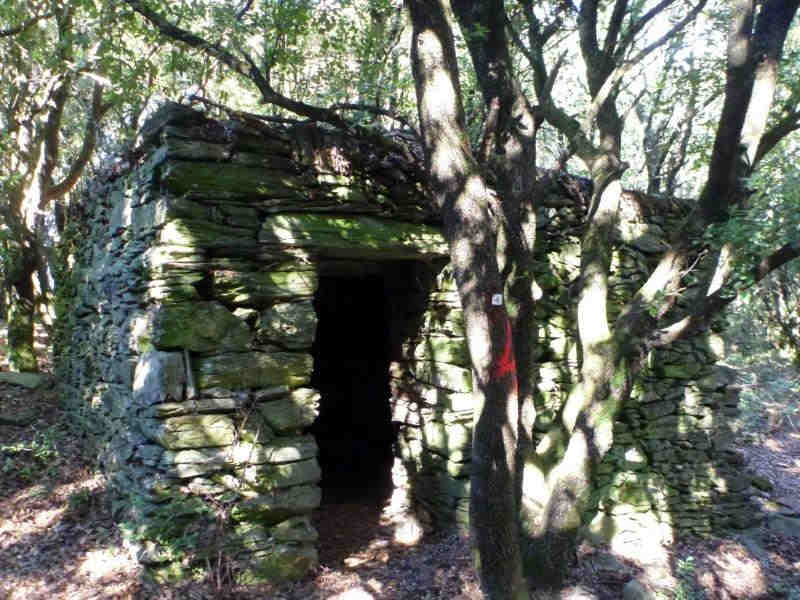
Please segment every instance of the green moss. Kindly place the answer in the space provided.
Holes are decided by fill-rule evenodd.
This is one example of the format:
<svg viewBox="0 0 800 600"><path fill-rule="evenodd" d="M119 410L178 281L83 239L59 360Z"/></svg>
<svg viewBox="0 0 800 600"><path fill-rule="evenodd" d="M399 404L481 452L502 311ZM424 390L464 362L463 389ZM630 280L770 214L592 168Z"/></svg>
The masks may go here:
<svg viewBox="0 0 800 600"><path fill-rule="evenodd" d="M274 465L267 464L257 465L248 465L236 471L237 475L253 489L259 491L270 491L275 489L317 483L321 477L321 472L317 459L313 458L296 462Z"/></svg>
<svg viewBox="0 0 800 600"><path fill-rule="evenodd" d="M214 292L219 299L239 306L252 306L259 307L281 300L293 300L312 297L316 289L318 278L316 272L311 270L279 270L252 272L248 271L224 270L219 270L212 273Z"/></svg>
<svg viewBox="0 0 800 600"><path fill-rule="evenodd" d="M264 220L259 239L262 243L307 248L324 255L343 258L408 259L430 256L448 256L448 246L439 229L425 225L395 221L364 216L345 217L308 213L278 214Z"/></svg>
<svg viewBox="0 0 800 600"><path fill-rule="evenodd" d="M276 489L261 493L256 497L238 502L231 510L231 518L236 521L258 521L267 525L278 523L292 516L308 513L317 508L321 501L321 489L316 485L299 485L291 487Z"/></svg>
<svg viewBox="0 0 800 600"><path fill-rule="evenodd" d="M270 198L293 198L299 200L304 198L308 183L299 177L280 170L272 170L229 163L207 162L194 162L171 160L162 171L162 181L169 191L178 196L186 194L192 197L207 197L219 199L246 199L255 197Z"/></svg>
<svg viewBox="0 0 800 600"><path fill-rule="evenodd" d="M143 423L143 428L150 439L171 450L218 447L230 445L234 441L236 433L232 420L228 417L221 415L186 415L157 421L151 420Z"/></svg>
<svg viewBox="0 0 800 600"><path fill-rule="evenodd" d="M18 299L10 304L8 323L8 340L9 362L12 369L18 371L37 372L38 368L34 347L33 328L33 307L19 306L20 303L25 304L24 300Z"/></svg>
<svg viewBox="0 0 800 600"><path fill-rule="evenodd" d="M238 573L237 582L241 584L254 584L264 582L274 582L300 579L316 566L318 562L318 556L315 548L311 545L284 544L272 548L255 552L247 558L248 566Z"/></svg>
<svg viewBox="0 0 800 600"><path fill-rule="evenodd" d="M250 333L247 325L218 302L184 302L159 306L154 318L152 336L152 342L158 349L167 349L184 348L193 352L205 352L216 349L227 350L243 350L250 342Z"/></svg>
<svg viewBox="0 0 800 600"><path fill-rule="evenodd" d="M233 390L270 387L284 385L295 388L308 382L313 368L313 360L311 355L303 353L276 352L272 353L245 352L243 353L226 353L197 359L194 364L197 384L201 389L205 388L220 387Z"/></svg>
<svg viewBox="0 0 800 600"><path fill-rule="evenodd" d="M269 426L279 433L288 433L301 430L312 424L317 415L320 396L314 389L300 389L294 391L287 397L261 403L257 405L258 410Z"/></svg>
<svg viewBox="0 0 800 600"><path fill-rule="evenodd" d="M426 338L415 343L413 353L415 358L422 360L431 360L440 363L445 363L468 367L471 365L470 358L467 345L464 339L459 338L428 336Z"/></svg>

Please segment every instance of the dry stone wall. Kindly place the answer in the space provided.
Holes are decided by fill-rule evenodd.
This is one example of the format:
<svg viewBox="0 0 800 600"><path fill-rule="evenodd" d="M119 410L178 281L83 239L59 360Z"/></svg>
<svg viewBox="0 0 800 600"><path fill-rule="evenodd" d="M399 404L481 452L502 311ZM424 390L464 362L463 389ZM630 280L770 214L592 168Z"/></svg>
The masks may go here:
<svg viewBox="0 0 800 600"><path fill-rule="evenodd" d="M389 407L396 434L392 474L401 508L410 508L431 526L468 522L472 383L461 312L437 218L424 193L413 147L388 137L347 137L310 126L274 127L257 122L215 121L185 107L166 105L144 127L144 147L91 183L79 215L73 215L74 264L61 289L65 316L60 320L59 371L75 413L99 444L103 467L119 496L117 515L142 560L158 578L185 577L209 558L226 557L241 582L299 577L316 564L318 538L310 517L321 501L322 458L312 426L320 413L318 331L321 278L379 277L384 291ZM705 533L713 526L744 522L744 480L736 475L738 457L726 451L724 416L735 413L737 397L728 373L714 368L715 345L703 338L653 358L642 383L617 424L617 443L597 475L597 511L585 516L589 531L611 540L639 523L654 525L671 535L677 530ZM558 232L582 210L574 192L554 179L552 196L543 203L539 239L541 299L536 309L540 325L538 417L532 433L535 442L551 427L576 376L575 326L568 289L578 263L575 243ZM621 233L615 275L620 302L664 243L660 215L680 210L645 210L631 199L630 208L639 216ZM537 505L536 481L526 479L525 503Z"/></svg>
<svg viewBox="0 0 800 600"><path fill-rule="evenodd" d="M742 456L728 449L736 433L732 418L738 414L739 391L733 370L715 363L725 354L723 340L716 332L725 324L717 321L708 333L651 353L614 428L614 445L596 472L592 511L584 516L586 535L610 543L615 550L641 560L680 534L708 535L714 528L750 526L757 516L749 499L750 478L744 470ZM541 324L538 355L540 374L537 401L537 418L533 430L534 447L551 431L577 378L579 355L575 317L569 290L578 275L580 260L576 240L557 236L554 231L568 230L582 209L580 203L564 207L563 196L545 197L542 209L537 282L543 290L537 314ZM626 192L623 200L621 224L616 230L617 242L610 273L611 318L642 283L644 274L651 272L665 246L666 233L688 214L688 204ZM544 502L541 491L546 485L529 465L524 478L523 500L535 515ZM528 461L546 470L548 456L559 456L559 448L541 448ZM699 290L690 287L684 301L688 305Z"/></svg>

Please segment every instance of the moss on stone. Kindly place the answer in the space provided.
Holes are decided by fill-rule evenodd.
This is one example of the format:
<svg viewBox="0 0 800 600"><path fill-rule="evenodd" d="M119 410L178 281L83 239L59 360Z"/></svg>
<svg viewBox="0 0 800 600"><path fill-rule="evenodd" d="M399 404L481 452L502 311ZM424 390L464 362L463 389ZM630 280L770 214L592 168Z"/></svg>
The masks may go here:
<svg viewBox="0 0 800 600"><path fill-rule="evenodd" d="M301 201L307 192L306 188L308 183L296 175L283 171L260 168L230 163L206 162L196 162L171 160L162 171L162 182L170 192L178 196L186 194L192 197L226 199L267 198L290 198Z"/></svg>
<svg viewBox="0 0 800 600"><path fill-rule="evenodd" d="M187 415L160 420L148 420L143 423L143 429L147 437L168 449L173 450L227 446L234 442L236 432L233 422L229 417L221 415Z"/></svg>
<svg viewBox="0 0 800 600"><path fill-rule="evenodd" d="M242 350L246 348L251 337L248 327L219 302L183 302L159 306L154 315L151 341L157 348L165 350L183 348L192 352L207 352L211 350Z"/></svg>
<svg viewBox="0 0 800 600"><path fill-rule="evenodd" d="M311 298L316 290L318 277L314 270L292 270L252 271L218 270L212 271L213 287L217 298L238 306L251 306L258 307L282 300L295 300Z"/></svg>
<svg viewBox="0 0 800 600"><path fill-rule="evenodd" d="M286 213L267 218L263 223L258 240L265 244L308 249L316 254L342 258L382 259L391 260L447 256L448 247L439 229L424 225L363 216L344 217L309 213Z"/></svg>
<svg viewBox="0 0 800 600"><path fill-rule="evenodd" d="M287 433L298 431L312 424L317 415L320 398L319 393L311 389L306 388L293 391L289 396L272 400L258 404L258 409L265 420L276 432Z"/></svg>
<svg viewBox="0 0 800 600"><path fill-rule="evenodd" d="M231 518L235 521L257 521L267 524L278 523L292 516L308 513L317 508L321 501L321 489L316 485L299 485L292 487L269 490L249 499L241 501L234 505L231 510Z"/></svg>
<svg viewBox="0 0 800 600"><path fill-rule="evenodd" d="M292 388L298 387L308 382L313 368L313 361L311 355L303 353L275 352L271 353L255 352L245 352L241 353L227 353L195 359L193 366L195 371L197 384L201 389L217 387L235 390L286 385Z"/></svg>
<svg viewBox="0 0 800 600"><path fill-rule="evenodd" d="M248 556L246 560L249 566L241 570L237 575L237 582L241 584L253 584L265 582L276 582L300 579L316 566L318 562L318 556L315 547L310 544L281 544L272 548L258 551Z"/></svg>
<svg viewBox="0 0 800 600"><path fill-rule="evenodd" d="M316 458L275 465L270 464L248 465L236 470L237 476L251 488L258 491L268 491L280 488L317 483L321 477L321 470Z"/></svg>

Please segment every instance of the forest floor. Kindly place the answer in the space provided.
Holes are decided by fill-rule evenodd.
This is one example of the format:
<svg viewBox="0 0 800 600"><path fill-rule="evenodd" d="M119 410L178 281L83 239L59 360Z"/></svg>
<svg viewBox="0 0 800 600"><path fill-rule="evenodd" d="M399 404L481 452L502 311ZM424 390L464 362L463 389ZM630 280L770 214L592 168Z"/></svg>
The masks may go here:
<svg viewBox="0 0 800 600"><path fill-rule="evenodd" d="M220 568L204 581L175 586L158 585L145 581L113 522L110 497L83 440L72 432L52 379L35 390L0 382L0 457L0 600L91 599L131 599L412 600L477 600L482 598L470 560L467 540L456 534L430 536L413 547L395 544L389 524L380 518L380 507L354 504L333 505L317 516L317 527L322 531L321 566L305 580L280 586L233 586ZM774 417L766 405L748 425L750 433L740 439L740 449L751 467L765 479L768 491L752 490L770 516L757 528L720 537L684 539L668 549L668 573L648 574L642 566L616 557L603 548L582 546L568 586L560 596L566 600L621 599L624 586L634 579L666 586L663 597L688 600L800 598L800 451L800 435L791 420Z"/></svg>

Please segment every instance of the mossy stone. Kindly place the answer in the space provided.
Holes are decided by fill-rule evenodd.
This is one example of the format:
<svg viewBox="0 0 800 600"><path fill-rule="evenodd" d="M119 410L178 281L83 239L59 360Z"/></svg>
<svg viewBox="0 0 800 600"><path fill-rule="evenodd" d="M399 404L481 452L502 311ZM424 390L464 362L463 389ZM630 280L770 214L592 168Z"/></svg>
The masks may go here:
<svg viewBox="0 0 800 600"><path fill-rule="evenodd" d="M455 423L451 424L447 424L435 421L430 421L425 423L422 432L422 441L425 446L445 456L461 452L469 451L472 437L471 426Z"/></svg>
<svg viewBox="0 0 800 600"><path fill-rule="evenodd" d="M167 349L184 348L192 352L207 352L213 350L242 350L247 347L251 336L248 327L219 302L183 302L172 304L161 305L155 312L153 319L152 343L159 349Z"/></svg>
<svg viewBox="0 0 800 600"><path fill-rule="evenodd" d="M201 389L219 387L233 390L287 385L291 388L298 387L309 381L313 365L312 355L301 353L277 352L270 353L256 352L244 352L242 353L226 353L195 359L194 366L197 384Z"/></svg>
<svg viewBox="0 0 800 600"><path fill-rule="evenodd" d="M235 440L236 432L233 422L229 417L221 415L187 415L160 420L150 419L143 421L142 428L147 437L170 450L174 450L228 446Z"/></svg>
<svg viewBox="0 0 800 600"><path fill-rule="evenodd" d="M258 244L255 238L255 230L218 224L203 220L177 219L168 222L159 232L159 243L165 245L174 245L206 249L224 249L228 250L237 249L252 253L257 252Z"/></svg>
<svg viewBox="0 0 800 600"><path fill-rule="evenodd" d="M320 505L321 499L321 489L316 485L299 485L291 487L266 491L261 493L257 496L237 503L231 508L231 518L235 521L257 521L268 524L278 523L292 516L309 513Z"/></svg>
<svg viewBox="0 0 800 600"><path fill-rule="evenodd" d="M428 384L455 392L472 392L473 389L471 369L445 363L434 362L429 360L421 360L413 363L413 371L417 379Z"/></svg>
<svg viewBox="0 0 800 600"><path fill-rule="evenodd" d="M288 519L276 525L271 528L271 533L276 540L288 542L315 542L319 537L308 516L301 516Z"/></svg>
<svg viewBox="0 0 800 600"><path fill-rule="evenodd" d="M301 578L318 565L318 555L315 547L310 544L282 544L269 549L257 551L247 557L249 565L237 574L237 582L241 584L254 584L262 582L276 582L288 580L296 580Z"/></svg>
<svg viewBox="0 0 800 600"><path fill-rule="evenodd" d="M240 306L260 307L278 301L291 301L301 299L310 299L316 291L318 277L314 270L277 270L260 272L250 271L238 271L232 270L216 270L212 272L214 295L223 301Z"/></svg>
<svg viewBox="0 0 800 600"><path fill-rule="evenodd" d="M162 181L169 191L177 196L186 195L195 198L235 199L268 198L289 198L301 201L305 197L307 184L298 176L278 170L271 170L231 163L170 160L162 172Z"/></svg>
<svg viewBox="0 0 800 600"><path fill-rule="evenodd" d="M264 244L308 249L319 255L341 258L386 259L407 259L448 256L448 246L439 229L425 225L388 220L365 216L336 216L307 213L286 213L267 218L263 223L258 239Z"/></svg>
<svg viewBox="0 0 800 600"><path fill-rule="evenodd" d="M259 341L273 343L285 348L293 350L310 349L314 339L316 329L317 317L311 300L296 302L278 303L265 310L260 314L257 326L256 336Z"/></svg>
<svg viewBox="0 0 800 600"><path fill-rule="evenodd" d="M269 443L262 443L240 442L231 449L231 459L236 464L262 464L266 463L278 464L298 461L316 457L318 450L314 436L306 435L295 437L280 437L272 439Z"/></svg>
<svg viewBox="0 0 800 600"><path fill-rule="evenodd" d="M471 366L469 353L465 339L440 336L427 336L423 339L410 344L413 348L413 357L419 360L430 360L439 363L444 363L467 367Z"/></svg>
<svg viewBox="0 0 800 600"><path fill-rule="evenodd" d="M277 433L287 433L300 430L312 424L317 415L320 398L319 393L309 388L303 388L294 391L287 397L260 403L256 406L267 422Z"/></svg>
<svg viewBox="0 0 800 600"><path fill-rule="evenodd" d="M248 465L236 470L237 476L251 488L258 491L269 491L274 489L320 482L321 470L315 458L296 462L273 465L269 464L255 465Z"/></svg>

